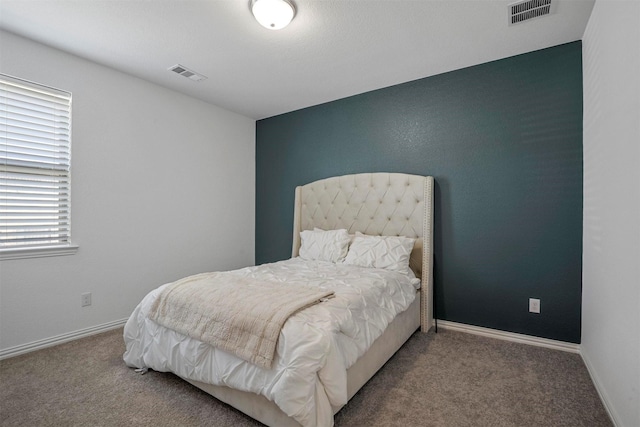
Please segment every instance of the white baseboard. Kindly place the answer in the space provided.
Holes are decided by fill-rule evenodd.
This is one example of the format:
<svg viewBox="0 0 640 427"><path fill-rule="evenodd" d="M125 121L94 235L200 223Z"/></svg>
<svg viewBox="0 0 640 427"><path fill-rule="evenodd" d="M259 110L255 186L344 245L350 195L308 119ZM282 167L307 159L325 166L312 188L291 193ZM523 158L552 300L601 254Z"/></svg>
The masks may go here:
<svg viewBox="0 0 640 427"><path fill-rule="evenodd" d="M0 350L0 360L20 355L26 353L57 345L74 340L86 337L121 327L126 323L127 319L125 318L95 326L56 336L40 340L25 344L12 347L6 349Z"/></svg>
<svg viewBox="0 0 640 427"><path fill-rule="evenodd" d="M531 345L580 354L580 349L579 344L570 343L548 339L527 335L497 330L438 319L437 324L438 328L468 333L503 340Z"/></svg>
<svg viewBox="0 0 640 427"><path fill-rule="evenodd" d="M585 353L581 351L581 356L584 363L587 369L598 394L609 416L614 426L622 426L622 424L619 420L612 404L605 389L600 380L589 358Z"/></svg>

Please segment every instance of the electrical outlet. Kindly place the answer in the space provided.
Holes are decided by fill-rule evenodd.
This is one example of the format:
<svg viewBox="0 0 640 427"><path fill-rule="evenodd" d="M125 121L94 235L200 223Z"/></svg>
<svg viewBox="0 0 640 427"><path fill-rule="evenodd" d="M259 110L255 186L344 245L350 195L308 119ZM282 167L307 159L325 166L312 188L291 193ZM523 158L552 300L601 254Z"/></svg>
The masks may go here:
<svg viewBox="0 0 640 427"><path fill-rule="evenodd" d="M534 313L540 313L540 299L530 298L529 301L529 312Z"/></svg>
<svg viewBox="0 0 640 427"><path fill-rule="evenodd" d="M85 293L81 294L81 305L82 307L89 306L92 304L91 297L92 296L90 292Z"/></svg>

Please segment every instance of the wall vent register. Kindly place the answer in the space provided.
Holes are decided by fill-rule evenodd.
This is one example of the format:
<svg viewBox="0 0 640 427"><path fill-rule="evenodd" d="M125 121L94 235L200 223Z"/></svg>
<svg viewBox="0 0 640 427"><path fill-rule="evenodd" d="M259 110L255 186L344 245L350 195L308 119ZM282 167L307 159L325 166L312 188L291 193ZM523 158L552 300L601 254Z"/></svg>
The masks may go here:
<svg viewBox="0 0 640 427"><path fill-rule="evenodd" d="M180 64L177 64L167 69L168 70L194 81L201 81L207 79L207 77L192 70Z"/></svg>
<svg viewBox="0 0 640 427"><path fill-rule="evenodd" d="M508 4L509 14L508 12L509 21L509 25L512 25L520 23L536 18L542 17L551 14L555 11L557 0L527 0Z"/></svg>

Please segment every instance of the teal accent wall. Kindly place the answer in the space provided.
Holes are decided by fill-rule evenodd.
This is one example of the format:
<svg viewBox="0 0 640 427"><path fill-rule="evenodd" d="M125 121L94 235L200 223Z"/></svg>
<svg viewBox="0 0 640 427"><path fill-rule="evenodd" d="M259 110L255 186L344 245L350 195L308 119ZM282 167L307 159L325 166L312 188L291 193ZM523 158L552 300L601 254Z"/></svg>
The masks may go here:
<svg viewBox="0 0 640 427"><path fill-rule="evenodd" d="M257 121L256 132L256 263L265 263L289 258L291 253L294 187L329 176L367 172L401 172L434 176L436 182L434 243L435 269L435 311L440 319L575 343L580 343L582 247L582 63L581 42L575 42L406 83ZM528 298L541 298L541 314L528 313Z"/></svg>

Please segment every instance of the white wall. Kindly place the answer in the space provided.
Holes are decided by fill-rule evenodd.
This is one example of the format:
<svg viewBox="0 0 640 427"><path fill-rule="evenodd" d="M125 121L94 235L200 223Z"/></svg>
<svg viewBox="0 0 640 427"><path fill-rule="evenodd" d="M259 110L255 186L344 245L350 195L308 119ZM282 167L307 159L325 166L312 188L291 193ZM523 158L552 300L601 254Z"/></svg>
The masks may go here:
<svg viewBox="0 0 640 427"><path fill-rule="evenodd" d="M609 1L597 0L583 38L584 124L583 314L581 352L607 407L617 426L640 426L640 176L640 1Z"/></svg>
<svg viewBox="0 0 640 427"><path fill-rule="evenodd" d="M76 255L0 262L0 351L124 319L148 291L162 284L193 273L242 267L254 264L255 156L255 120L248 118L102 66L5 32L0 32L0 72L69 91L73 93L72 143L72 241L81 247ZM82 292L92 292L93 306L81 308L80 297Z"/></svg>

